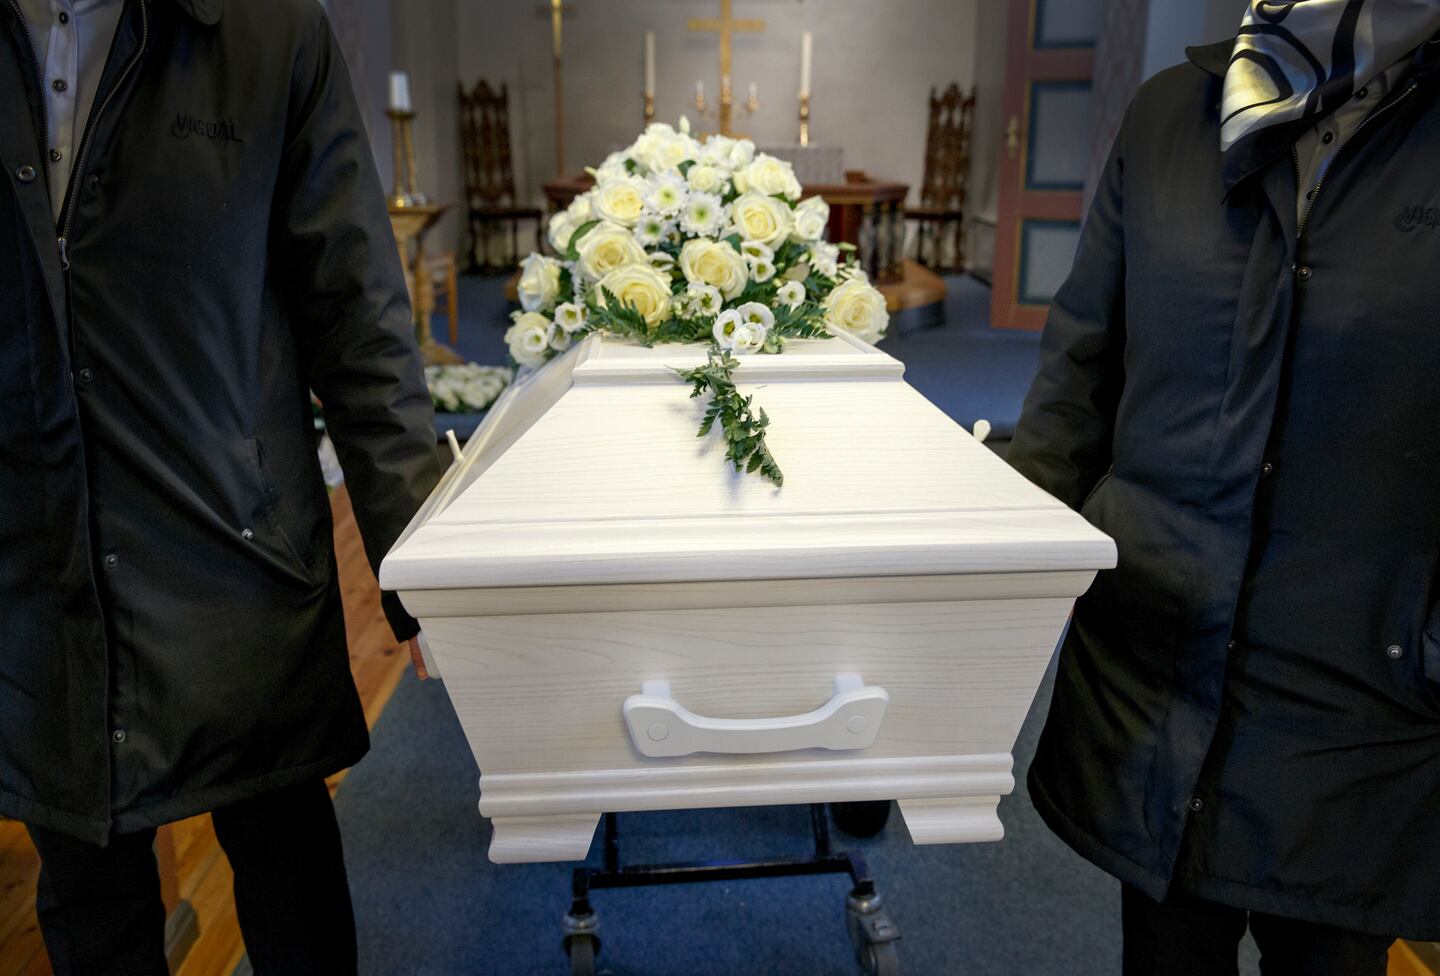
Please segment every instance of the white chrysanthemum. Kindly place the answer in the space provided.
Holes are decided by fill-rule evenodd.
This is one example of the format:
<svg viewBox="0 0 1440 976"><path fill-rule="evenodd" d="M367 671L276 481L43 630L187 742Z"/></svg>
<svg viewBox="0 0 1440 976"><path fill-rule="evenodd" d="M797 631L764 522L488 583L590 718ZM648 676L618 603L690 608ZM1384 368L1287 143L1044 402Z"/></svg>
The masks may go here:
<svg viewBox="0 0 1440 976"><path fill-rule="evenodd" d="M674 172L659 177L652 184L646 199L647 206L656 213L666 216L673 216L681 210L690 192L686 180Z"/></svg>
<svg viewBox="0 0 1440 976"><path fill-rule="evenodd" d="M750 261L750 278L757 283L765 283L773 279L776 273L776 267L772 261L762 259Z"/></svg>
<svg viewBox="0 0 1440 976"><path fill-rule="evenodd" d="M693 314L705 316L716 316L722 311L724 299L719 289L712 285L693 282L687 286L687 292L691 309Z"/></svg>
<svg viewBox="0 0 1440 976"><path fill-rule="evenodd" d="M557 327L562 331L568 334L572 334L584 327L586 320L586 314L583 306L575 302L566 302L558 305L555 310L554 321Z"/></svg>
<svg viewBox="0 0 1440 976"><path fill-rule="evenodd" d="M680 229L689 234L697 236L711 236L721 227L726 217L725 208L720 197L712 193L693 193L689 198L682 212L680 223Z"/></svg>
<svg viewBox="0 0 1440 976"><path fill-rule="evenodd" d="M661 216L648 214L641 217L636 224L634 235L638 243L647 248L657 247L665 238L669 229L668 223Z"/></svg>
<svg viewBox="0 0 1440 976"><path fill-rule="evenodd" d="M803 283L797 280L789 280L778 288L776 294L776 300L786 305L793 310L804 302L806 297L806 290Z"/></svg>
<svg viewBox="0 0 1440 976"><path fill-rule="evenodd" d="M815 244L811 247L808 263L814 271L825 277L834 278L838 275L840 250L837 245L822 241Z"/></svg>
<svg viewBox="0 0 1440 976"><path fill-rule="evenodd" d="M762 242L754 240L746 240L741 243L741 253L750 261L774 261L774 252L771 247Z"/></svg>
<svg viewBox="0 0 1440 976"><path fill-rule="evenodd" d="M504 336L512 358L522 366L534 367L544 363L548 356L552 322L539 312L523 312L512 315L513 323Z"/></svg>

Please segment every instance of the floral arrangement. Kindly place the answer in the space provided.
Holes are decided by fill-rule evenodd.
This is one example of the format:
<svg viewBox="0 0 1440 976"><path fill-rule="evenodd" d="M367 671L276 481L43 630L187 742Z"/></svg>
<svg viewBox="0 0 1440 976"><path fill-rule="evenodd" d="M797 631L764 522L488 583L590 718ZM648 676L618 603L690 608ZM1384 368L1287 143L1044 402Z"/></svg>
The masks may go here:
<svg viewBox="0 0 1440 976"><path fill-rule="evenodd" d="M825 242L830 207L819 197L801 200L801 187L789 163L756 151L753 142L716 135L697 141L683 118L678 128L653 123L631 147L611 154L592 174L597 185L549 220L548 238L559 258L533 253L522 262L518 290L521 306L505 336L513 360L524 369L540 366L588 334L600 332L646 344L708 342L708 364L679 374L697 396L710 395L699 436L721 427L734 468L759 473L779 487L784 476L764 443L769 417L736 391L732 376L741 356L782 353L788 340L844 332L869 342L879 341L889 324L885 301L858 266L849 247Z"/></svg>
<svg viewBox="0 0 1440 976"><path fill-rule="evenodd" d="M514 370L501 366L484 366L473 363L459 365L439 365L426 367L425 376L435 409L448 412L477 412L489 408L514 378Z"/></svg>

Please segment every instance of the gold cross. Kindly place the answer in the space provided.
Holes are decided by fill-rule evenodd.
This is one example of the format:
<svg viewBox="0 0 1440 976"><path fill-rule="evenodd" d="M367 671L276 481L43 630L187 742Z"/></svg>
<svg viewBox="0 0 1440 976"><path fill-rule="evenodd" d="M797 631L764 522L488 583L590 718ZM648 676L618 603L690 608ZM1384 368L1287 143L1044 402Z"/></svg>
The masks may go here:
<svg viewBox="0 0 1440 976"><path fill-rule="evenodd" d="M732 0L721 0L721 15L719 19L689 19L687 26L688 31L718 33L720 43L721 93L719 115L721 135L733 135L731 129L731 113L733 101L731 81L732 41L734 32L748 32L757 33L765 30L766 25L764 20L735 20L732 15Z"/></svg>

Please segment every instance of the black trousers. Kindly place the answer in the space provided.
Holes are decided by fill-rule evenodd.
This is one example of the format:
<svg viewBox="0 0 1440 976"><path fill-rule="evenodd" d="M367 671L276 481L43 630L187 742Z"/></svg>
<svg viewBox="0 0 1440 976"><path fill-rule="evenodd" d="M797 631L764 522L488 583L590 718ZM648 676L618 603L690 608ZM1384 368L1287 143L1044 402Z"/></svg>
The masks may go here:
<svg viewBox="0 0 1440 976"><path fill-rule="evenodd" d="M256 976L345 976L356 972L355 928L338 827L325 782L318 780L214 810L212 817L217 837L234 870L234 893L240 927ZM169 976L164 949L165 916L153 846L155 830L115 836L103 849L49 830L30 827L29 832L42 859L36 902L42 932L56 976Z"/></svg>
<svg viewBox="0 0 1440 976"><path fill-rule="evenodd" d="M1155 902L1138 889L1126 886L1121 894L1124 943L1123 976L1236 976L1238 947L1248 925L1261 952L1262 976L1386 976L1388 949L1395 940L1223 906L1175 892L1162 903Z"/></svg>

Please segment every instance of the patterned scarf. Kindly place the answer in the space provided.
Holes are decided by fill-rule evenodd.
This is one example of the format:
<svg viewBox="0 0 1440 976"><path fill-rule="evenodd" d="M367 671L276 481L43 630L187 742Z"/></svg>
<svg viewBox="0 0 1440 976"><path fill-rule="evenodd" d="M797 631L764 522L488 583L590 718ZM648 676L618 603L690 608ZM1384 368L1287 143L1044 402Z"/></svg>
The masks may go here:
<svg viewBox="0 0 1440 976"><path fill-rule="evenodd" d="M1265 129L1299 120L1313 121L1334 111L1361 87L1440 30L1440 0L1251 0L1225 77L1221 116L1221 148L1226 152Z"/></svg>

